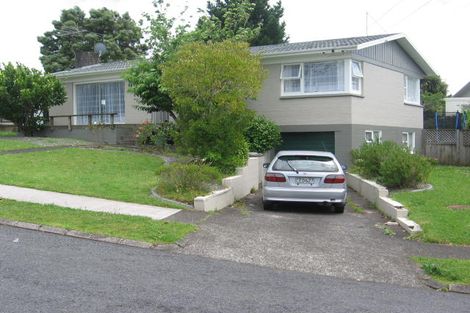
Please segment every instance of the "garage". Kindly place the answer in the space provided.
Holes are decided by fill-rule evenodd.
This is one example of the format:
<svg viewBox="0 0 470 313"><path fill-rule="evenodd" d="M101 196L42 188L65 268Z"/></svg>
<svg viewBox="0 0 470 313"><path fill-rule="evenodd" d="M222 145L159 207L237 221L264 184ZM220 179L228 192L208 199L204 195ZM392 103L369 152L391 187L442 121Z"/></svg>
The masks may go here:
<svg viewBox="0 0 470 313"><path fill-rule="evenodd" d="M335 153L335 132L285 132L281 133L282 139L282 143L278 150L302 150L325 151Z"/></svg>

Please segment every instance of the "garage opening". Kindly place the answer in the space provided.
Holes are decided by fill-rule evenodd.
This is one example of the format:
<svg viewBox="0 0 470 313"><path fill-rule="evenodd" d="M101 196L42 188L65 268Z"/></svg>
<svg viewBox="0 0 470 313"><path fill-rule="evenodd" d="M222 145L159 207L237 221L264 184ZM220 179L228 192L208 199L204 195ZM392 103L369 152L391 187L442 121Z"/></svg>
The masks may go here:
<svg viewBox="0 0 470 313"><path fill-rule="evenodd" d="M325 151L335 153L335 132L285 132L281 134L283 142L277 150L300 150L321 151Z"/></svg>

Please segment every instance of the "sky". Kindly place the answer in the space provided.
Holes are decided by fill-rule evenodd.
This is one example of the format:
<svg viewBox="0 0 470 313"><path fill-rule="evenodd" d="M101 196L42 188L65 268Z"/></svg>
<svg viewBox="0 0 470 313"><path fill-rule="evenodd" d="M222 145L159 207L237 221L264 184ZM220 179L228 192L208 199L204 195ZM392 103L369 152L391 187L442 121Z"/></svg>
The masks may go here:
<svg viewBox="0 0 470 313"><path fill-rule="evenodd" d="M283 0L284 18L290 42L294 42L389 33L404 33L414 46L431 66L449 85L449 93L455 93L470 80L470 28L467 23L470 15L470 0L326 0ZM106 7L122 13L127 11L136 20L140 19L143 12L153 13L152 0L83 0L79 1L67 0L0 0L0 63L9 62L18 62L34 68L43 69L39 60L40 52L40 45L37 41L37 37L52 29L52 20L59 18L61 10L77 5L86 12L93 8ZM207 0L172 0L170 13L175 15L188 4L188 13L196 21L198 14L198 8L205 8Z"/></svg>

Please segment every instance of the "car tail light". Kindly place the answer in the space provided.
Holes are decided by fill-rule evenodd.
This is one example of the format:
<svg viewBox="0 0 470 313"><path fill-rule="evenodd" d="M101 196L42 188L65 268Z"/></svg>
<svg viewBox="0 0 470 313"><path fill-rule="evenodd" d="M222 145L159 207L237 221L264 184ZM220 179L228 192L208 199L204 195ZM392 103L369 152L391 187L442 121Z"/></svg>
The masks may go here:
<svg viewBox="0 0 470 313"><path fill-rule="evenodd" d="M340 184L345 182L345 176L343 175L329 175L324 179L324 183L335 184Z"/></svg>
<svg viewBox="0 0 470 313"><path fill-rule="evenodd" d="M283 174L275 173L267 173L265 176L265 180L271 182L286 182L286 178Z"/></svg>

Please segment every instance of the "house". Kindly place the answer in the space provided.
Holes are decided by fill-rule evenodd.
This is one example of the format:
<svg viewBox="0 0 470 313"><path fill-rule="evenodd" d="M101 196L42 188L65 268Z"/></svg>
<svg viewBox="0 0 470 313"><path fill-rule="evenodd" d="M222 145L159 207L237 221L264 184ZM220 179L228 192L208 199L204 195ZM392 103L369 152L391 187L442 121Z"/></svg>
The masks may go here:
<svg viewBox="0 0 470 313"><path fill-rule="evenodd" d="M306 149L333 151L341 162L351 163L350 151L364 143L376 140L390 140L408 145L411 150L420 150L423 124L423 108L420 103L420 79L435 72L402 34L380 35L305 42L253 47L251 52L260 54L264 65L269 73L262 90L256 100L249 103L252 109L272 120L281 127L283 143L280 149Z"/></svg>
<svg viewBox="0 0 470 313"><path fill-rule="evenodd" d="M309 149L330 151L336 154L341 162L350 163L350 151L363 143L378 140L391 140L408 145L413 150L419 150L423 125L423 108L420 103L420 79L435 72L402 34L380 35L252 47L252 52L260 55L264 66L269 74L257 99L249 102L249 107L272 120L281 127L283 142L281 149ZM54 119L54 128L48 132L63 135L71 134L69 124L73 124L73 133L82 137L90 136L89 126L110 121L112 117L100 115L89 118L87 113L102 114L117 113L114 117L115 128L95 139L114 143L126 141L136 126L146 120L158 122L169 118L159 114L152 115L134 108L138 103L134 96L128 92L128 83L122 79L122 73L132 65L128 62L112 62L114 63L92 65L54 74L66 84L68 99L64 106L51 108L50 116L84 115L71 118Z"/></svg>
<svg viewBox="0 0 470 313"><path fill-rule="evenodd" d="M138 100L129 90L129 84L123 77L123 73L132 66L132 61L119 61L107 63L90 65L56 73L53 74L62 81L65 87L67 95L67 101L61 106L52 107L49 112L53 122L53 126L45 130L43 136L70 137L113 144L133 141L136 128L145 121L149 121L157 123L169 119L168 113L160 112L150 114L137 108ZM113 123L115 127L102 127L104 125Z"/></svg>
<svg viewBox="0 0 470 313"><path fill-rule="evenodd" d="M454 95L451 97L445 98L446 106L445 108L446 112L458 112L456 111L462 112L466 110L470 110L470 82L463 87Z"/></svg>

